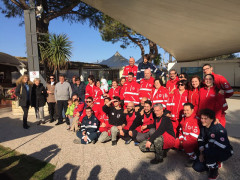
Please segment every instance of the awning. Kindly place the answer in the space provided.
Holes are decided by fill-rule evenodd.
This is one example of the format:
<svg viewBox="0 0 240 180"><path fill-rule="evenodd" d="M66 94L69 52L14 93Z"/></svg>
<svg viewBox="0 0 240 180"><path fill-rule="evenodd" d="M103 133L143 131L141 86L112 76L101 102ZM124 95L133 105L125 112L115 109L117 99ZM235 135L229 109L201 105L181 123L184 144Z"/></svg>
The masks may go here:
<svg viewBox="0 0 240 180"><path fill-rule="evenodd" d="M240 51L240 1L238 0L186 0L83 0L84 2L108 15L124 24L153 41L170 53L179 61L188 61L216 56Z"/></svg>

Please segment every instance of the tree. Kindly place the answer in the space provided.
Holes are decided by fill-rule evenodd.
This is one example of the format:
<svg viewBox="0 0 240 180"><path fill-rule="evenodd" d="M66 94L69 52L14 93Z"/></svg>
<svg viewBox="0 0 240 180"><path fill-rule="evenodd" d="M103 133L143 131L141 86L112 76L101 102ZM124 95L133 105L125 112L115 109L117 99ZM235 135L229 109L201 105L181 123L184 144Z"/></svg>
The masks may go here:
<svg viewBox="0 0 240 180"><path fill-rule="evenodd" d="M66 34L59 34L61 35L51 34L53 35L48 35L50 36L45 38L48 39L50 39L45 43L40 45L41 58L43 62L47 63L47 64L50 69L54 71L53 74L55 74L57 79L58 75L58 71L62 68L66 68L69 61L72 53L71 54L72 47L72 43L69 39Z"/></svg>
<svg viewBox="0 0 240 180"><path fill-rule="evenodd" d="M158 54L154 59L153 61L156 66L160 65L160 64L162 60L161 54Z"/></svg>
<svg viewBox="0 0 240 180"><path fill-rule="evenodd" d="M41 15L41 17L36 18L36 20L37 32L42 33L47 33L50 21L56 18L62 17L62 20L67 20L71 23L75 22L79 22L83 23L87 21L88 19L90 26L97 27L98 27L99 23L101 20L101 12L91 7L79 0L34 0L35 4L35 6L41 6L43 7L43 11ZM0 7L1 13L5 14L5 17L11 18L12 17L23 17L23 13L25 9L26 10L30 9L29 0L2 0L5 6L6 7Z"/></svg>
<svg viewBox="0 0 240 180"><path fill-rule="evenodd" d="M122 42L121 46L119 47L124 48L125 48L131 44L133 43L134 45L139 47L141 51L141 56L143 57L145 53L145 51L144 46L149 45L150 52L149 50L149 52L151 59L154 59L158 54L158 49L156 43L146 38L140 34L121 23L106 15L102 15L102 21L100 24L99 31L103 40L109 42L115 43L118 42Z"/></svg>

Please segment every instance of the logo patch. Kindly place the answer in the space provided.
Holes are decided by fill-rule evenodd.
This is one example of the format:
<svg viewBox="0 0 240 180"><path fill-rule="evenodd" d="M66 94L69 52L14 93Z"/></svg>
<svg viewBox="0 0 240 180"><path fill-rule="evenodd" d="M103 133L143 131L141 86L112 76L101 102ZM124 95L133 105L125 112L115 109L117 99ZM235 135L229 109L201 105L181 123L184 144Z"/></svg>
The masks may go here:
<svg viewBox="0 0 240 180"><path fill-rule="evenodd" d="M91 121L89 121L89 124L91 124Z"/></svg>
<svg viewBox="0 0 240 180"><path fill-rule="evenodd" d="M215 138L215 134L211 134L211 137L214 138Z"/></svg>
<svg viewBox="0 0 240 180"><path fill-rule="evenodd" d="M224 133L224 131L222 130L219 131L222 133Z"/></svg>
<svg viewBox="0 0 240 180"><path fill-rule="evenodd" d="M191 129L191 126L188 126L188 129Z"/></svg>
<svg viewBox="0 0 240 180"><path fill-rule="evenodd" d="M222 137L219 139L223 142L225 140L224 137Z"/></svg>
<svg viewBox="0 0 240 180"><path fill-rule="evenodd" d="M192 130L195 132L193 133L197 133L197 129Z"/></svg>
<svg viewBox="0 0 240 180"><path fill-rule="evenodd" d="M120 118L121 115L119 114L117 114L117 118Z"/></svg>

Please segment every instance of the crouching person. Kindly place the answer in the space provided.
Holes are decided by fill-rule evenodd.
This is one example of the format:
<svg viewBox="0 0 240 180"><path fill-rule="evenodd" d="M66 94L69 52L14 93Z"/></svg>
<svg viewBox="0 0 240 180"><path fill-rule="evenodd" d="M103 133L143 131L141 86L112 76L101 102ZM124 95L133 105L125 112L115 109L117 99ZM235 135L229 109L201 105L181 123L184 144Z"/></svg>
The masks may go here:
<svg viewBox="0 0 240 180"><path fill-rule="evenodd" d="M189 160L186 164L187 167L192 167L193 164L197 157L195 153L197 151L198 147L198 137L200 132L197 118L196 117L196 113L194 112L194 108L193 104L189 103L185 103L184 106L184 116L181 121L180 124L179 134L179 138L176 139L175 147L179 149L183 149L188 156L189 156Z"/></svg>
<svg viewBox="0 0 240 180"><path fill-rule="evenodd" d="M152 125L148 125L148 128L155 127L156 131L151 135L149 139L142 142L139 145L140 150L144 152L155 152L155 158L149 162L152 164L157 164L163 162L163 158L167 156L167 150L175 146L175 134L174 132L172 123L170 118L164 115L163 111L163 107L162 104L156 104L152 107L154 108L154 112L156 116Z"/></svg>
<svg viewBox="0 0 240 180"><path fill-rule="evenodd" d="M92 142L94 145L98 137L98 128L99 122L98 120L93 114L91 107L87 107L86 110L86 115L83 119L82 121L81 130L77 132L77 137L80 139L75 139L74 142L76 144L88 144Z"/></svg>
<svg viewBox="0 0 240 180"><path fill-rule="evenodd" d="M203 109L200 113L201 117L202 129L201 127L199 138L198 136L199 151L200 149L199 161L203 163L206 163L206 165L209 169L208 179L216 179L218 176L218 165L221 162L225 161L231 157L233 153L233 150L228 139L227 132L225 128L220 124L215 123L216 119L215 112L209 109Z"/></svg>

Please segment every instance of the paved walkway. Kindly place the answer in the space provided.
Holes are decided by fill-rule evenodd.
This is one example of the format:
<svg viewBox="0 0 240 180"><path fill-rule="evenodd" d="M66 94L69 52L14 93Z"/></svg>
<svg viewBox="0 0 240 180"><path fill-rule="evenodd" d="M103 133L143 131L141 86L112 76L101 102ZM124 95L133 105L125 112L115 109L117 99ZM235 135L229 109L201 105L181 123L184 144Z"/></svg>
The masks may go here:
<svg viewBox="0 0 240 180"><path fill-rule="evenodd" d="M22 122L20 116L14 116L6 109L0 109L0 141L1 145L15 149L20 152L51 163L56 165L55 179L108 179L164 179L207 179L206 173L198 173L190 168L185 168L184 165L188 158L182 152L170 150L167 157L162 164L156 165L150 165L149 162L154 157L154 153L143 153L131 143L130 145L125 145L121 139L116 147L112 147L110 143L100 144L100 143L85 145L78 145L71 143L76 135L72 132L68 132L66 124L58 126L48 123L43 126L37 126L35 120L34 116L29 116L29 119L31 128L27 130L22 129ZM227 179L229 180L240 179L240 173L239 169L240 165L240 134L239 130L240 124L239 120L240 110L240 99L228 99L229 109L227 119L227 127L231 142L234 148L234 156L226 162L224 164L220 171L220 179Z"/></svg>

